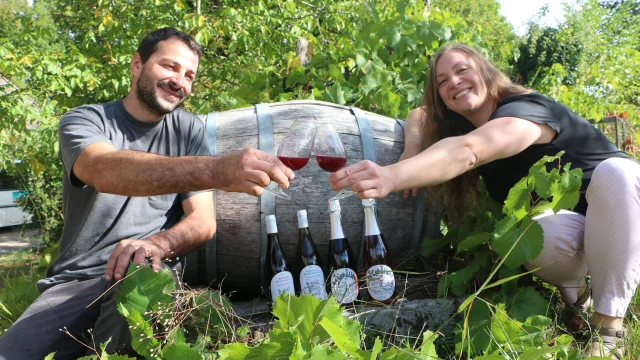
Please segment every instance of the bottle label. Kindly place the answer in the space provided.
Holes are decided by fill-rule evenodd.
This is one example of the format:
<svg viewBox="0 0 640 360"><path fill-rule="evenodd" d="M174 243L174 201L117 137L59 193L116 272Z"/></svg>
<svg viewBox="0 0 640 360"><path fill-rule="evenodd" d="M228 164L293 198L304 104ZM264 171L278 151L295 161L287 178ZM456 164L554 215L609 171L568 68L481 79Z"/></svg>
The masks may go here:
<svg viewBox="0 0 640 360"><path fill-rule="evenodd" d="M331 285L332 293L338 303L351 303L357 299L358 293L357 275L351 268L342 268L334 271L331 277Z"/></svg>
<svg viewBox="0 0 640 360"><path fill-rule="evenodd" d="M292 295L295 295L294 283L293 278L291 273L287 271L282 272L278 273L272 278L270 288L271 286L271 296L273 301L280 295L285 292L286 292Z"/></svg>
<svg viewBox="0 0 640 360"><path fill-rule="evenodd" d="M322 269L317 265L311 265L304 267L300 274L300 285L302 294L311 294L320 300L327 298L324 275Z"/></svg>
<svg viewBox="0 0 640 360"><path fill-rule="evenodd" d="M367 271L367 285L370 296L374 299L380 301L385 301L393 296L395 289L395 279L391 268L385 265L373 265Z"/></svg>

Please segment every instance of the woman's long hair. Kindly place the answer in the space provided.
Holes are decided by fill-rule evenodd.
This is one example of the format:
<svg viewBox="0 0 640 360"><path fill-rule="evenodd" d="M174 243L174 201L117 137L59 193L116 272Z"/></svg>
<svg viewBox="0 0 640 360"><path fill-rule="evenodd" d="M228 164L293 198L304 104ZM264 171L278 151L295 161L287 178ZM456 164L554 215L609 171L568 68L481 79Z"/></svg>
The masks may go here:
<svg viewBox="0 0 640 360"><path fill-rule="evenodd" d="M487 97L498 102L503 99L511 96L530 93L529 89L512 83L506 75L499 70L477 51L470 47L462 44L450 44L441 48L433 59L425 84L422 107L426 115L422 131L425 148L444 138L465 135L476 128L462 115L448 109L438 92L436 76L436 64L443 55L451 51L457 51L465 54L470 61L471 65L478 73L483 83L487 88ZM464 216L464 209L469 209L479 198L478 173L475 169L463 174L445 183L427 189L427 196L432 199L444 204L444 210L449 220L454 223L460 223Z"/></svg>

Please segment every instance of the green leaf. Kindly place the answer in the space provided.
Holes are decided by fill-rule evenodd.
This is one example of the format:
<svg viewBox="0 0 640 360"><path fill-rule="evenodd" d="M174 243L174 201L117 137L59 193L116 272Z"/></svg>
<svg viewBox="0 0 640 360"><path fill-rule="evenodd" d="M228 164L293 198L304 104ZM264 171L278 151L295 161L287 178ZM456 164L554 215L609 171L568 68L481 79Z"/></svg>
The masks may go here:
<svg viewBox="0 0 640 360"><path fill-rule="evenodd" d="M560 348L559 346L555 346L553 347L546 347L538 349L532 349L527 351L520 355L519 360L535 360L539 359L546 358L545 355L553 353L559 350Z"/></svg>
<svg viewBox="0 0 640 360"><path fill-rule="evenodd" d="M468 314L468 323L465 325L463 318L458 324L458 328L463 330L457 334L456 352L460 351L461 348L466 350L468 345L471 347L471 354L475 354L487 350L491 342L491 322L492 316L488 305L483 301L475 301L471 307ZM463 336L463 331L466 331ZM464 337L464 343L462 340Z"/></svg>
<svg viewBox="0 0 640 360"><path fill-rule="evenodd" d="M507 198L504 203L503 211L505 215L516 215L517 220L524 218L530 209L531 203L530 193L533 189L533 185L528 183L527 176L515 184L510 190Z"/></svg>
<svg viewBox="0 0 640 360"><path fill-rule="evenodd" d="M341 360L349 358L347 355L335 349L333 349L327 344L323 344L321 345L313 347L310 353L308 353L302 358L305 360Z"/></svg>
<svg viewBox="0 0 640 360"><path fill-rule="evenodd" d="M55 352L49 354L43 359L46 360L54 360L54 358Z"/></svg>
<svg viewBox="0 0 640 360"><path fill-rule="evenodd" d="M524 322L530 317L536 315L546 315L548 310L548 304L545 298L540 295L534 288L528 287L519 290L516 294L511 305L510 316L519 321Z"/></svg>
<svg viewBox="0 0 640 360"><path fill-rule="evenodd" d="M391 348L386 351L380 356L380 360L415 360L420 358L408 350L396 348Z"/></svg>
<svg viewBox="0 0 640 360"><path fill-rule="evenodd" d="M12 314L2 301L0 299L0 310L1 310L8 314L8 315L12 316Z"/></svg>
<svg viewBox="0 0 640 360"><path fill-rule="evenodd" d="M163 348L162 351L163 358L167 359L184 360L190 360L201 359L203 358L198 351L192 348L187 344L169 344ZM110 356L109 359L113 359Z"/></svg>
<svg viewBox="0 0 640 360"><path fill-rule="evenodd" d="M219 358L221 360L242 360L249 359L249 355L251 352L251 348L244 343L235 342L231 344L223 345L218 352ZM254 359L257 359L254 354Z"/></svg>
<svg viewBox="0 0 640 360"><path fill-rule="evenodd" d="M462 296L470 284L469 283L475 273L488 266L491 262L488 252L481 252L476 254L470 263L465 267L454 272L447 274L441 278L438 288L438 292L439 296L444 296L446 288L451 288L452 292L457 296Z"/></svg>
<svg viewBox="0 0 640 360"><path fill-rule="evenodd" d="M139 354L148 358L153 356L150 349L156 349L160 347L160 343L154 336L154 332L152 327L134 307L127 310L131 313L126 317L127 323L129 324L132 337L132 348ZM119 303L120 306L124 307L123 303Z"/></svg>
<svg viewBox="0 0 640 360"><path fill-rule="evenodd" d="M349 333L349 332L341 327L336 325L327 318L323 318L320 322L320 324L331 337L340 350L347 353L354 358L363 360L368 359L367 353L359 348L360 344L359 333L358 335L358 339L354 339Z"/></svg>
<svg viewBox="0 0 640 360"><path fill-rule="evenodd" d="M486 355L478 357L475 357L474 360L504 360L506 359L504 356L495 354L490 354L492 355Z"/></svg>
<svg viewBox="0 0 640 360"><path fill-rule="evenodd" d="M377 360L380 353L381 353L382 349L382 343L379 338L380 337L376 337L373 348L372 348L370 360Z"/></svg>
<svg viewBox="0 0 640 360"><path fill-rule="evenodd" d="M478 233L470 236L458 244L457 253L464 251L469 250L475 247L489 242L493 234L488 232L481 232L483 233Z"/></svg>
<svg viewBox="0 0 640 360"><path fill-rule="evenodd" d="M346 102L343 90L341 85L340 82L335 82L331 87L329 91L325 93L325 98L326 100L337 104L344 105Z"/></svg>
<svg viewBox="0 0 640 360"><path fill-rule="evenodd" d="M133 264L131 264L126 277L116 294L116 300L121 303L130 311L134 309L140 313L143 313L149 310L157 310L162 307L166 308L171 306L172 300L170 293L175 292L175 284L173 279L168 270L163 270L157 273L149 268Z"/></svg>
<svg viewBox="0 0 640 360"><path fill-rule="evenodd" d="M579 200L583 173L580 168L569 170L570 164L566 164L557 187L552 194L553 198L551 205L555 213L562 209L573 209L577 204Z"/></svg>
<svg viewBox="0 0 640 360"><path fill-rule="evenodd" d="M439 359L438 355L436 351L435 342L438 336L437 334L430 331L423 332L423 341L420 350L419 355L421 359Z"/></svg>
<svg viewBox="0 0 640 360"><path fill-rule="evenodd" d="M275 323L274 328L283 330L294 329L298 332L303 341L312 341L311 336L314 335L313 343L316 344L324 342L330 337L318 324L322 318L326 318L340 326L345 320L340 307L333 297L329 297L321 301L309 294L297 297L284 293L278 297L273 308L273 315L278 318Z"/></svg>
<svg viewBox="0 0 640 360"><path fill-rule="evenodd" d="M288 75L286 81L286 86L290 88L296 85L302 85L306 84L309 80L306 74L306 67L299 66L291 70Z"/></svg>
<svg viewBox="0 0 640 360"><path fill-rule="evenodd" d="M542 249L543 245L543 231L541 226L533 220L526 218L519 223L514 215L506 217L497 223L496 223L492 245L493 250L506 260L504 263L507 267L514 268L521 265L526 261L537 257Z"/></svg>
<svg viewBox="0 0 640 360"><path fill-rule="evenodd" d="M506 304L500 303L495 305L495 313L492 319L491 328L491 333L494 340L499 344L503 344L512 343L518 340L520 336L524 333L521 322L508 317L504 309Z"/></svg>

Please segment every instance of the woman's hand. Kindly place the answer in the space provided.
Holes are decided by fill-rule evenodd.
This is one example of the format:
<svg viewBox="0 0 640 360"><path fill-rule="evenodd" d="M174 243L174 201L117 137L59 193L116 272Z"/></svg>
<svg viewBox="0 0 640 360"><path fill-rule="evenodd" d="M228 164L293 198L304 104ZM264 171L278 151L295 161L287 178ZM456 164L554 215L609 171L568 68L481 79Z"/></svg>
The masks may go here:
<svg viewBox="0 0 640 360"><path fill-rule="evenodd" d="M359 199L375 198L383 198L393 190L395 186L394 179L389 171L386 167L382 167L368 160L364 160L334 173L329 178L333 191L338 191L346 187L350 187L352 191L356 192Z"/></svg>

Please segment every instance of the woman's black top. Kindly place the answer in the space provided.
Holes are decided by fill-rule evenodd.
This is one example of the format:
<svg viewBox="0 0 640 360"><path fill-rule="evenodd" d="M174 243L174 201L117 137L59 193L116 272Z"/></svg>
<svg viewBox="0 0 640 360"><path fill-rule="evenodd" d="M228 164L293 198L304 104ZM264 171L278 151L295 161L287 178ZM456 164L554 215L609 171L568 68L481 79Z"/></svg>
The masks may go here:
<svg viewBox="0 0 640 360"><path fill-rule="evenodd" d="M504 117L514 117L528 120L536 123L548 125L557 132L557 136L548 144L538 144L532 145L520 153L510 157L493 161L477 168L485 182L488 192L495 200L503 202L506 198L511 187L527 174L532 165L546 155L556 155L559 151L564 150L560 165L571 162L571 168L581 168L584 174L580 192L581 196L579 202L573 211L586 215L587 205L585 195L594 169L602 161L612 157L630 158L625 153L616 147L607 139L603 133L583 118L577 115L568 108L547 97L537 93L526 94L513 96L502 100L488 121ZM549 171L552 167L558 167L558 163L548 164Z"/></svg>

